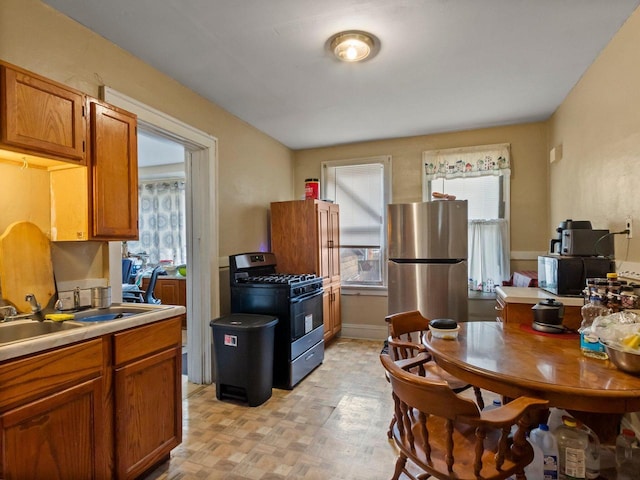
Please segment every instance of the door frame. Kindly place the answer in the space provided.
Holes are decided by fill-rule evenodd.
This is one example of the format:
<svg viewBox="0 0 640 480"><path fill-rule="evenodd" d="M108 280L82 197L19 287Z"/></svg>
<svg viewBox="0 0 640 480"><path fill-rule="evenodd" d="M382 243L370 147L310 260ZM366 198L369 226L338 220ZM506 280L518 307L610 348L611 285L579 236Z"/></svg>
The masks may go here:
<svg viewBox="0 0 640 480"><path fill-rule="evenodd" d="M220 308L219 290L218 231L218 206L217 191L218 163L217 139L210 135L111 88L103 85L99 91L103 100L137 115L140 127L184 145L187 187L186 196L187 262L188 266L187 285L187 356L188 378L191 383L208 384L213 382L212 339L209 321L218 317ZM110 285L121 285L121 251L120 242L109 242Z"/></svg>

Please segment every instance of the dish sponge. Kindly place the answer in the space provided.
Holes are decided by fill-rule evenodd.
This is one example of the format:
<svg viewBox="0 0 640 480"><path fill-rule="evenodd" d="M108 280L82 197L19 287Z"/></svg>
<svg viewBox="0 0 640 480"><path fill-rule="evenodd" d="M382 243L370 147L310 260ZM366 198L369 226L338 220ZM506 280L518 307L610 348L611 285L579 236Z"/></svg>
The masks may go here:
<svg viewBox="0 0 640 480"><path fill-rule="evenodd" d="M75 319L73 314L55 313L50 313L45 315L45 319L60 322L67 320L71 320Z"/></svg>

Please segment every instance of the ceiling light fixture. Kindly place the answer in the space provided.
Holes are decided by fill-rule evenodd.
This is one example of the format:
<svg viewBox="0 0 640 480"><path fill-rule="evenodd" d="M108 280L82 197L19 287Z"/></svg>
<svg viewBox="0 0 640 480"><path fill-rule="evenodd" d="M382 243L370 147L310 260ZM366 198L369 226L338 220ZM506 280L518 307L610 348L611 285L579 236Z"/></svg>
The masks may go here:
<svg viewBox="0 0 640 480"><path fill-rule="evenodd" d="M377 51L379 43L374 36L366 32L354 30L341 32L334 35L329 39L329 47L332 53L339 59L346 62L358 62L374 56Z"/></svg>

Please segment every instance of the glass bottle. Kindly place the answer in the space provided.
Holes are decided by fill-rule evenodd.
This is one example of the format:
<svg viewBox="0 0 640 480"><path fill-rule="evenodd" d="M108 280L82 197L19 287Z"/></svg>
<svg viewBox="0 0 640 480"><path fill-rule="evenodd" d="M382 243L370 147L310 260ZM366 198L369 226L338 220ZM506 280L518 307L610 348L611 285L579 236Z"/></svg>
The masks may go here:
<svg viewBox="0 0 640 480"><path fill-rule="evenodd" d="M580 347L583 354L588 357L600 359L606 359L608 358L603 345L599 342L599 338L593 334L591 329L593 322L598 316L606 315L611 312L602 302L601 297L597 295L592 295L587 302L581 308L582 321L579 329L580 337Z"/></svg>

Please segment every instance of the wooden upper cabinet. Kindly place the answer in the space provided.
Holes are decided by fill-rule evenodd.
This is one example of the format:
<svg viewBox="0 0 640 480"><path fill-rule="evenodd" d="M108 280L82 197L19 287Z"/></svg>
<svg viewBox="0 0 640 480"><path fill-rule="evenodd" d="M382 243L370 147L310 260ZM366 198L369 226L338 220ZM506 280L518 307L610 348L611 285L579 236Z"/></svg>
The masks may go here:
<svg viewBox="0 0 640 480"><path fill-rule="evenodd" d="M137 126L137 116L126 111L91 98L90 103L90 183L91 235L93 239L112 240L138 239L138 211Z"/></svg>
<svg viewBox="0 0 640 480"><path fill-rule="evenodd" d="M326 281L339 281L339 205L317 200L301 200L271 203L271 249L276 257L278 271L284 273L312 273L321 277Z"/></svg>
<svg viewBox="0 0 640 480"><path fill-rule="evenodd" d="M0 141L5 149L23 152L81 164L85 164L86 129L85 96L80 92L37 75L6 64L0 64Z"/></svg>

